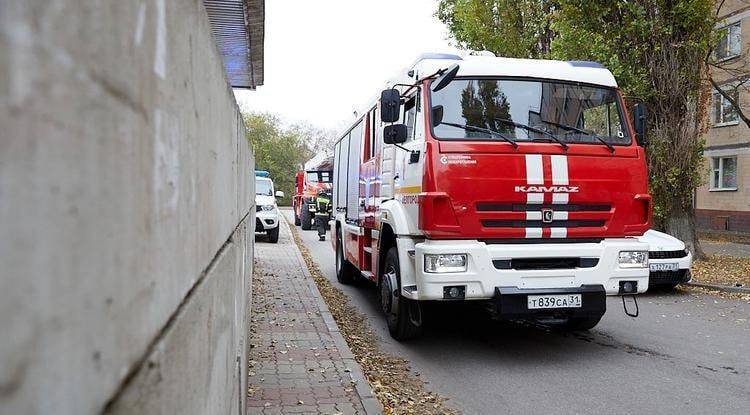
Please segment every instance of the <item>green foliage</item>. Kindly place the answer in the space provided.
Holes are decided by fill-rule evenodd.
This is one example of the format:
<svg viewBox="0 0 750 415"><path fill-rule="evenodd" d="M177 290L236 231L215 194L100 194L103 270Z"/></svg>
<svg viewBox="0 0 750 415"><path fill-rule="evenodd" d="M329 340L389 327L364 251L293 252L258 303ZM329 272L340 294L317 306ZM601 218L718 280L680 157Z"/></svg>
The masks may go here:
<svg viewBox="0 0 750 415"><path fill-rule="evenodd" d="M282 190L286 197L278 201L280 205L291 205L291 198L294 193L294 179L298 166L312 157L312 152L308 149L304 130L299 128L282 128L279 118L270 114L245 113L243 117L247 130L247 137L254 146L256 169L268 171L274 182L276 190Z"/></svg>
<svg viewBox="0 0 750 415"><path fill-rule="evenodd" d="M507 57L530 58L544 58L550 53L550 42L554 36L550 26L557 2L545 0L440 0L437 13L437 17L448 26L449 30L460 46L474 50L486 50L501 54Z"/></svg>

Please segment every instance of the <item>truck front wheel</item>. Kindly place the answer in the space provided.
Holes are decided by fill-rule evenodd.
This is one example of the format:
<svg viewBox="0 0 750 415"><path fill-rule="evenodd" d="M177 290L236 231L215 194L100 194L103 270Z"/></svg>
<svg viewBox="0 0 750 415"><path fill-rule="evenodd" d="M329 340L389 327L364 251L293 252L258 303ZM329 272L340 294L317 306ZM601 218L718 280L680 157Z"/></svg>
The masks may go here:
<svg viewBox="0 0 750 415"><path fill-rule="evenodd" d="M399 341L406 340L417 337L422 333L422 310L419 302L401 296L400 281L400 271L398 255L396 247L391 247L387 253L385 260L384 271L380 278L380 286L379 295L382 309L385 313L390 334L393 338Z"/></svg>
<svg viewBox="0 0 750 415"><path fill-rule="evenodd" d="M301 230L310 230L312 226L312 218L309 209L309 205L307 202L303 202L301 209L300 217L301 223Z"/></svg>
<svg viewBox="0 0 750 415"><path fill-rule="evenodd" d="M339 283L344 284L351 284L354 280L356 270L352 264L345 258L343 251L343 246L340 229L338 230L336 235L337 239L336 250L336 276Z"/></svg>

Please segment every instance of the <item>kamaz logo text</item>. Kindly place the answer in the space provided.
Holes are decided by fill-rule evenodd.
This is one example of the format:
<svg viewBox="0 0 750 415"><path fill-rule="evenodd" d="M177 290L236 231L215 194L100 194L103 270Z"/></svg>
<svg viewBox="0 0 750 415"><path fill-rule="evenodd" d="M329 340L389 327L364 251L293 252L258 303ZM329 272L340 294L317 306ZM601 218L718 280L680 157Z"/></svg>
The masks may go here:
<svg viewBox="0 0 750 415"><path fill-rule="evenodd" d="M530 186L515 186L515 192L530 193L575 193L579 192L579 186L538 186L532 185Z"/></svg>

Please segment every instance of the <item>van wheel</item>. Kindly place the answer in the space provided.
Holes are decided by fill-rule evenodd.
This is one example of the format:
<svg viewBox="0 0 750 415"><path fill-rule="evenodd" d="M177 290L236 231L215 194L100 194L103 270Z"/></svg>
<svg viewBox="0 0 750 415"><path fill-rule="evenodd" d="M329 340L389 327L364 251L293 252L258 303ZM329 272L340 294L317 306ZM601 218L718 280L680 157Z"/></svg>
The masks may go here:
<svg viewBox="0 0 750 415"><path fill-rule="evenodd" d="M277 227L267 231L267 233L268 241L272 243L277 243L279 238L279 232L280 226L277 226Z"/></svg>
<svg viewBox="0 0 750 415"><path fill-rule="evenodd" d="M353 283L356 270L354 266L344 257L341 234L341 230L337 230L336 259L336 276L339 283L347 285Z"/></svg>
<svg viewBox="0 0 750 415"><path fill-rule="evenodd" d="M306 230L310 230L312 226L312 218L310 214L309 208L309 204L307 202L303 202L301 210L300 218L301 222L301 229Z"/></svg>
<svg viewBox="0 0 750 415"><path fill-rule="evenodd" d="M562 323L555 325L555 328L565 331L584 331L589 330L593 328L598 324L602 317L601 315L597 317L571 317L566 321Z"/></svg>
<svg viewBox="0 0 750 415"><path fill-rule="evenodd" d="M422 309L419 302L405 298L401 296L400 281L400 271L398 255L396 247L391 247L386 255L383 274L380 277L380 287L379 294L381 306L385 314L390 334L394 339L400 341L418 337L422 331Z"/></svg>

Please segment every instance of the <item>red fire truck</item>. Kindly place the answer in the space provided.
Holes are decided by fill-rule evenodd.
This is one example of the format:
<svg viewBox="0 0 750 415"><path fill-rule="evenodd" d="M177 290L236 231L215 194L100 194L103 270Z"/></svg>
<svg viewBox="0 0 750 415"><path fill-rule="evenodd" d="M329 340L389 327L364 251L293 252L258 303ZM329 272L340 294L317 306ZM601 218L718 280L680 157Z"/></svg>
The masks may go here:
<svg viewBox="0 0 750 415"><path fill-rule="evenodd" d="M295 194L293 198L293 204L295 225L300 226L304 230L311 230L317 209L317 197L320 192L330 193L332 180L332 158L325 155L321 155L312 159L300 167L295 177Z"/></svg>
<svg viewBox="0 0 750 415"><path fill-rule="evenodd" d="M497 318L538 320L569 330L585 330L595 326L606 311L606 296L643 294L648 287L648 246L637 240L649 227L652 206L649 194L644 148L645 108L636 104L632 122L612 73L595 63L426 54L388 83L387 88L362 111L360 117L340 137L334 147L332 243L336 253L336 273L341 284L363 277L376 283L391 335L398 340L417 336L423 327L425 302L482 301Z"/></svg>

